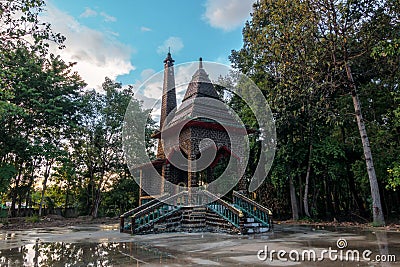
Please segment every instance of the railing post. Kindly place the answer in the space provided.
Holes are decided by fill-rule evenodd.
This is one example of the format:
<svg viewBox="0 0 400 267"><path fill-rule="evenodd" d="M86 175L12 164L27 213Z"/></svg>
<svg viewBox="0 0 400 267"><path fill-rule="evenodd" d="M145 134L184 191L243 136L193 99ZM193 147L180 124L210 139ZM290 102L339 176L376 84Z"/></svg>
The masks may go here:
<svg viewBox="0 0 400 267"><path fill-rule="evenodd" d="M244 228L245 221L245 218L242 212L240 210L239 217L239 221L238 226L239 224L239 230L241 234L245 234L244 233L245 226Z"/></svg>
<svg viewBox="0 0 400 267"><path fill-rule="evenodd" d="M268 210L268 219L269 227L272 231L273 227L273 223L272 216L273 215L271 211L270 213Z"/></svg>
<svg viewBox="0 0 400 267"><path fill-rule="evenodd" d="M136 226L135 223L135 219L133 215L131 218L131 234L134 234Z"/></svg>
<svg viewBox="0 0 400 267"><path fill-rule="evenodd" d="M121 233L124 232L124 219L125 219L122 215L120 218L120 231Z"/></svg>

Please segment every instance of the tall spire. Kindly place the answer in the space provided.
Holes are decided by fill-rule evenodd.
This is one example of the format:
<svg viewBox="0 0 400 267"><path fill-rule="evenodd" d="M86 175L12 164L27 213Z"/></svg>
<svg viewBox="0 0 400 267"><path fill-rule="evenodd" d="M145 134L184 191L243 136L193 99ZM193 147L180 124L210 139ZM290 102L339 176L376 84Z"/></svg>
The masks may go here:
<svg viewBox="0 0 400 267"><path fill-rule="evenodd" d="M176 99L175 81L174 74L174 68L173 66L175 61L172 58L170 51L170 49L164 61L164 76L163 87L162 104L161 108L160 127L160 131L163 128L165 120L170 113L177 107ZM157 153L157 158L165 158L164 153L161 142L159 141Z"/></svg>
<svg viewBox="0 0 400 267"><path fill-rule="evenodd" d="M208 97L218 99L218 95L214 87L214 86L209 78L209 76L203 67L203 62L201 56L199 59L199 67L192 77L192 78L189 84L188 88L182 101L184 102L188 99L194 98L199 96L200 97Z"/></svg>
<svg viewBox="0 0 400 267"><path fill-rule="evenodd" d="M168 67L172 67L174 62L175 62L172 58L170 51L170 47L169 50L169 51L165 60L164 61L164 70L167 64ZM165 75L164 77L164 82L165 80Z"/></svg>

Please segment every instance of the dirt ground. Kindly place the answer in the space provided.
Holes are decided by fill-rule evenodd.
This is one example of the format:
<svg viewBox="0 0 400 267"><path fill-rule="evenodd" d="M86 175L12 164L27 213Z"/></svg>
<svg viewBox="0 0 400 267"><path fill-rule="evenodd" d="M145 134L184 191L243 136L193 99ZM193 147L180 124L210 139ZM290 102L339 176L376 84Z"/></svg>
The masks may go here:
<svg viewBox="0 0 400 267"><path fill-rule="evenodd" d="M359 228L364 229L394 231L400 232L400 223L397 221L391 222L387 222L387 225L383 227L373 227L371 223L346 222L339 222L335 221L331 222L316 222L303 220L295 221L291 220L287 220L285 221L275 221L274 224L293 225L297 225L312 226L316 229L323 229L328 227L329 228L342 227Z"/></svg>
<svg viewBox="0 0 400 267"><path fill-rule="evenodd" d="M78 226L84 224L119 224L119 217L110 218L108 217L94 219L90 216L82 216L75 218L67 218L57 215L49 215L42 218L37 222L31 222L28 217L20 217L4 219L0 223L0 229L9 230L25 230L35 228L60 227L71 226ZM311 226L315 229L322 229L336 227L354 227L364 229L370 229L392 231L400 232L400 222L390 222L384 227L372 227L371 223L343 222L339 222L335 221L331 222L317 222L302 220L299 221L287 220L285 221L274 221L274 225L298 225Z"/></svg>
<svg viewBox="0 0 400 267"><path fill-rule="evenodd" d="M108 224L94 224L87 225L87 220L83 220L81 225L62 227L50 227L21 230L8 230L0 229L0 267L3 260L6 266L71 266L95 266L202 266L285 266L289 265L304 266L321 266L330 267L343 266L400 266L400 233L396 231L373 231L365 229L348 227L325 227L330 229L317 229L313 226L301 226L282 223L276 224L273 231L259 235L232 235L220 233L179 233L181 232L141 235L131 235L119 232L118 223ZM395 255L397 260L386 264L372 261L351 259L342 262L330 259L328 255L321 253L327 249L338 249L337 240L343 240L347 243L344 251L356 249L362 252L369 249L373 254L369 257L373 260L376 255ZM301 253L307 249L312 249L319 256L318 261L312 260L292 260L276 258L276 253L272 259L258 258L266 255L265 251L275 252L281 250L289 253L293 251ZM75 223L83 218L67 221Z"/></svg>
<svg viewBox="0 0 400 267"><path fill-rule="evenodd" d="M90 216L82 216L75 218L65 218L61 216L57 215L49 215L41 218L36 222L32 222L29 217L19 217L3 219L0 223L0 229L5 230L25 230L35 228L61 227L70 226L75 226L85 224L112 224L119 223L119 218L107 218L109 217L102 218L98 218L94 219Z"/></svg>

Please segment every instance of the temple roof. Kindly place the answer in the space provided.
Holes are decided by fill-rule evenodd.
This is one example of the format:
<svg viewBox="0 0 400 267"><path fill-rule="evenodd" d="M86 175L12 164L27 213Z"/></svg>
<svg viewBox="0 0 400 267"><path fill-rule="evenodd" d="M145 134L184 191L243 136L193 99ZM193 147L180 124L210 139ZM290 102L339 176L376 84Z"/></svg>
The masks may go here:
<svg viewBox="0 0 400 267"><path fill-rule="evenodd" d="M240 128L241 124L235 119L234 115L230 113L225 103L220 100L215 88L203 66L202 59L200 58L199 63L199 67L193 76L188 86L186 93L180 106L171 121L167 123L168 127L165 128L172 128L181 123L185 123L191 120L201 121L205 123L215 124L216 123L229 127Z"/></svg>
<svg viewBox="0 0 400 267"><path fill-rule="evenodd" d="M208 74L206 72L203 67L202 58L200 58L199 61L199 67L192 77L192 79L188 87L184 97L182 101L184 102L185 101L191 98L198 97L196 96L203 97L211 97L217 99L218 99L218 95L212 83L209 78Z"/></svg>

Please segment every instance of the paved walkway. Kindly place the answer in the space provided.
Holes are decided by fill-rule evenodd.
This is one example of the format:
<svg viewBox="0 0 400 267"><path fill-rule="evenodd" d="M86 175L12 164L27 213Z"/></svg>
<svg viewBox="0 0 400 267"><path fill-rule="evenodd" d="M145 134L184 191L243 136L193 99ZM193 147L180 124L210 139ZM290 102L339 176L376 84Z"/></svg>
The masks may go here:
<svg viewBox="0 0 400 267"><path fill-rule="evenodd" d="M272 233L254 236L250 235L233 235L214 233L167 233L161 234L132 236L128 234L119 233L118 225L114 225L92 225L63 228L37 229L7 232L0 230L0 266L63 266L69 264L73 266L268 266L285 266L289 265L306 266L321 266L322 262L309 260L314 250L316 260L324 259L323 266L400 266L400 232L375 232L353 228L324 230L290 225L277 225ZM394 255L397 259L397 263L383 264L362 259L362 252L371 250L372 255L366 255L372 260L377 255ZM342 253L342 259L346 260L346 254L354 258L353 250L359 251L360 262L344 261L339 261ZM333 251L331 256L339 258L335 261L329 259L329 247ZM338 249L337 239L342 240L343 249ZM266 258L265 249L269 252ZM277 251L282 251L280 257ZM273 259L269 259L271 254Z"/></svg>

